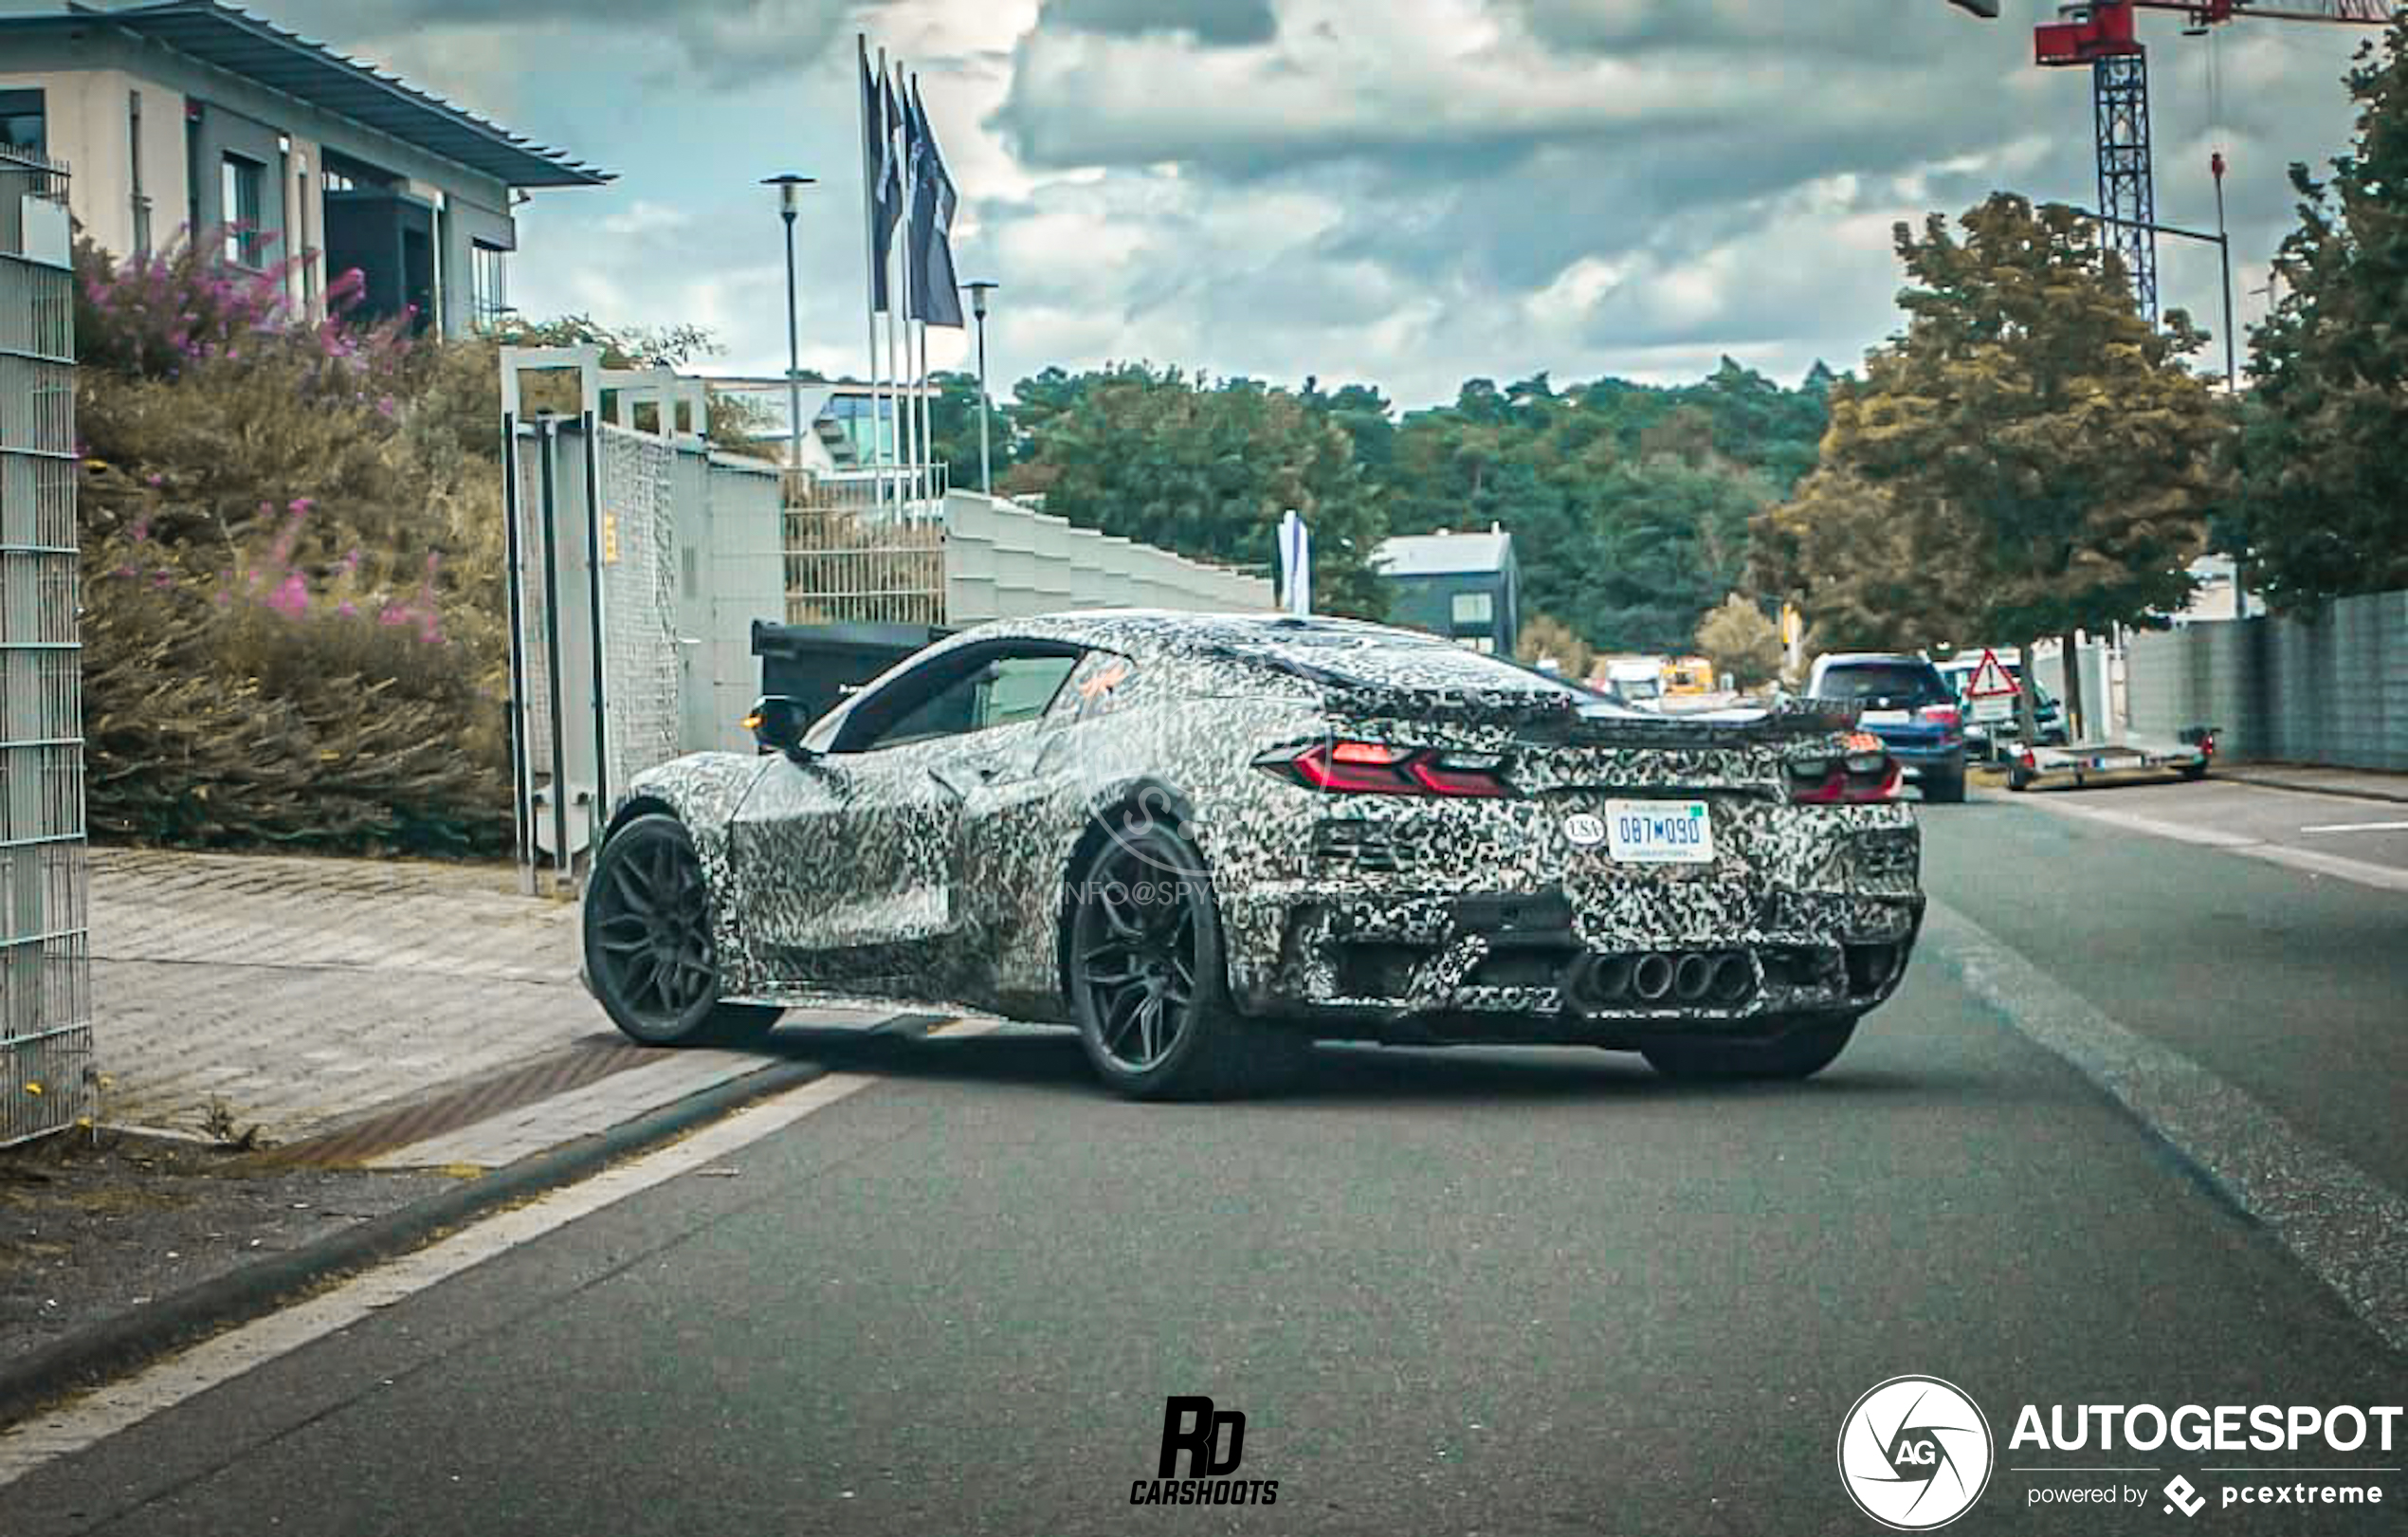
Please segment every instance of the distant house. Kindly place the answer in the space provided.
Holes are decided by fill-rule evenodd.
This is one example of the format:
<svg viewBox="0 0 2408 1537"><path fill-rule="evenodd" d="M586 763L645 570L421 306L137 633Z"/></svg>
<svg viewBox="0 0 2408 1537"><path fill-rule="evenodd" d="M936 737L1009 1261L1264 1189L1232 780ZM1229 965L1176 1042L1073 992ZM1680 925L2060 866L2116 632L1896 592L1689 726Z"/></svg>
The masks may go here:
<svg viewBox="0 0 2408 1537"><path fill-rule="evenodd" d="M894 385L843 379L803 381L798 389L805 424L799 467L824 478L842 478L891 458L894 442ZM712 393L740 400L754 425L749 435L782 462L792 457L789 422L790 391L783 376L720 376L705 378ZM937 395L934 386L915 387L906 382L900 390L905 401Z"/></svg>
<svg viewBox="0 0 2408 1537"><path fill-rule="evenodd" d="M120 257L167 246L179 229L226 229L224 259L233 266L265 270L291 254L311 253L287 277L296 305L319 302L330 279L356 267L366 282L362 315L415 315L415 325L456 336L507 314L507 259L518 247L512 210L528 189L602 185L611 174L524 140L498 125L219 0L0 0L0 138L70 165L72 212L94 242Z"/></svg>
<svg viewBox="0 0 2408 1537"><path fill-rule="evenodd" d="M1519 636L1519 579L1511 535L1492 523L1490 531L1392 537L1375 550L1372 566L1387 579L1391 590L1389 622L1440 634L1479 651L1511 656Z"/></svg>

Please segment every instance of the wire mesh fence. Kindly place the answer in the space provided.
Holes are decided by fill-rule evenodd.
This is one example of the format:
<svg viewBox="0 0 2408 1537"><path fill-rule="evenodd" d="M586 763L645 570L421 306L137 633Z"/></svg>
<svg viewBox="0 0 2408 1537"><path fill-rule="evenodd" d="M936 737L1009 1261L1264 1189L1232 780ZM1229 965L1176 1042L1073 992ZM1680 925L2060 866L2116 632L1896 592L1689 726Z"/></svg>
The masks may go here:
<svg viewBox="0 0 2408 1537"><path fill-rule="evenodd" d="M90 1114L95 1082L85 909L86 877L76 531L72 283L63 248L33 249L37 225L56 248L64 207L41 213L40 201L64 205L64 167L0 146L0 1146L64 1129Z"/></svg>
<svg viewBox="0 0 2408 1537"><path fill-rule="evenodd" d="M680 654L677 526L670 479L679 449L661 438L605 424L599 427L604 678L607 684L608 782L617 794L635 774L678 757L681 749L683 664Z"/></svg>
<svg viewBox="0 0 2408 1537"><path fill-rule="evenodd" d="M788 624L869 622L941 625L946 622L946 529L941 502L885 501L875 480L825 478L797 474L787 477L785 515L786 615Z"/></svg>

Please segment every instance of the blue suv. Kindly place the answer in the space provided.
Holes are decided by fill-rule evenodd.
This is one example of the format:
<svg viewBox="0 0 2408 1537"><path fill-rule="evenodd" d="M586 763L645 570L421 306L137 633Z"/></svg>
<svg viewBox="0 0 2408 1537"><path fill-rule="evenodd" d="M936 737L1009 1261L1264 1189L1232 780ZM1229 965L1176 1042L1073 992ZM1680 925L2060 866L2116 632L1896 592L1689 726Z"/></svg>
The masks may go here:
<svg viewBox="0 0 2408 1537"><path fill-rule="evenodd" d="M1884 653L1837 653L1816 660L1807 692L1814 698L1859 705L1859 725L1878 738L1922 789L1926 801L1956 803L1964 799L1967 744L1958 698L1934 663L1918 656Z"/></svg>

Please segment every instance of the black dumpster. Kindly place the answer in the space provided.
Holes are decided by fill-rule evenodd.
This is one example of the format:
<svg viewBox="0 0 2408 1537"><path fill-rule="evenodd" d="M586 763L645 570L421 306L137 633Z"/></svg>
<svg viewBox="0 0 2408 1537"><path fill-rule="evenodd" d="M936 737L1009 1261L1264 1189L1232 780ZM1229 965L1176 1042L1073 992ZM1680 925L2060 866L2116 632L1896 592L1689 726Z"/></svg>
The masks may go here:
<svg viewBox="0 0 2408 1537"><path fill-rule="evenodd" d="M753 621L751 649L761 664L761 692L765 695L785 695L802 702L804 717L814 720L838 704L850 688L873 678L910 654L953 632L946 628L923 625L867 623L786 625Z"/></svg>

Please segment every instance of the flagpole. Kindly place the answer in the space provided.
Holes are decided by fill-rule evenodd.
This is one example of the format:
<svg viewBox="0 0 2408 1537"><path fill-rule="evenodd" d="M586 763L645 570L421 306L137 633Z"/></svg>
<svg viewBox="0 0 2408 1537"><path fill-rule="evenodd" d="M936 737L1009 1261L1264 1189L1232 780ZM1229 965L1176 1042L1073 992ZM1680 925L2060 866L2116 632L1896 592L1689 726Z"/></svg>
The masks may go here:
<svg viewBox="0 0 2408 1537"><path fill-rule="evenodd" d="M865 270L865 300L868 337L868 381L872 407L872 427L867 455L874 502L884 502L884 490L878 467L878 429L880 353L877 299L879 264L876 255L876 222L873 171L877 142L869 115L874 104L883 122L883 92L874 101L863 101L861 130L864 149ZM857 33L858 80L867 80L870 73L866 33Z"/></svg>
<svg viewBox="0 0 2408 1537"><path fill-rule="evenodd" d="M882 275L886 278L886 389L878 406L880 413L877 423L878 458L882 465L880 496L883 504L890 491L898 517L902 509L901 350L899 337L899 317L903 309L902 295L893 281L893 241L890 235L886 256L882 263ZM895 136L900 125L889 119L885 109L891 97L886 50L883 45L878 51L878 76L881 105L882 155L896 156Z"/></svg>
<svg viewBox="0 0 2408 1537"><path fill-rule="evenodd" d="M896 61L889 87L897 103L897 131L903 137L898 147L899 181L899 214L893 248L897 283L890 292L896 299L896 315L900 317L900 330L891 338L897 391L897 438L899 460L899 495L917 503L918 451L913 406L906 382L910 365L910 327L916 286L912 277L910 255L910 215L913 189L907 97L895 87L907 78L900 60Z"/></svg>

